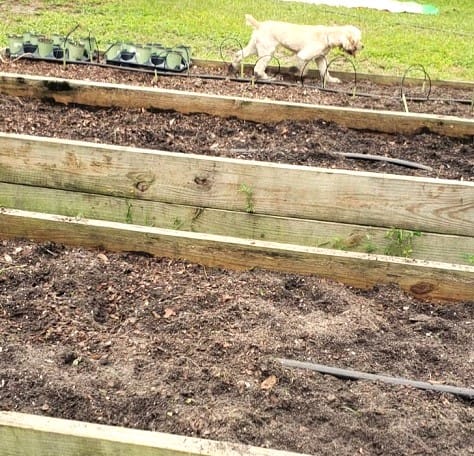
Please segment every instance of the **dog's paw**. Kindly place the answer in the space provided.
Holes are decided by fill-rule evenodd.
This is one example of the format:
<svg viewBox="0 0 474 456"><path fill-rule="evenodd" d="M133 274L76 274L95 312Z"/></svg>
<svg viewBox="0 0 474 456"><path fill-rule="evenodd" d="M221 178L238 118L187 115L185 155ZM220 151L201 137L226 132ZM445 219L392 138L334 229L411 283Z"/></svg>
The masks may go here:
<svg viewBox="0 0 474 456"><path fill-rule="evenodd" d="M341 80L339 78L335 77L327 77L326 79L326 83L333 83L337 84L341 83Z"/></svg>
<svg viewBox="0 0 474 456"><path fill-rule="evenodd" d="M300 79L304 76L302 71L299 67L295 66L290 66L288 69L288 75L296 79Z"/></svg>
<svg viewBox="0 0 474 456"><path fill-rule="evenodd" d="M254 72L254 78L258 80L269 80L274 79L268 75L264 72L262 73Z"/></svg>
<svg viewBox="0 0 474 456"><path fill-rule="evenodd" d="M227 68L227 73L231 75L236 74L238 70L238 66L233 64L234 63L230 63Z"/></svg>

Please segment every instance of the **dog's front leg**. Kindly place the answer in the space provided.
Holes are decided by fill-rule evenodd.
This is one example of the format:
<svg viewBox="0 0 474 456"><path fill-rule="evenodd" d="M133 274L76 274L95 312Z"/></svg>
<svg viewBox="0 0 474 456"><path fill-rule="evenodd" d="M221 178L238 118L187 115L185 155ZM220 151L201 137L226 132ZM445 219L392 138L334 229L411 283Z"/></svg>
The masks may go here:
<svg viewBox="0 0 474 456"><path fill-rule="evenodd" d="M342 82L339 79L331 76L327 68L327 63L325 55L325 50L320 46L307 46L296 54L298 62L298 69L301 77L303 77L307 74L308 68L308 63L313 59L315 59L317 64L321 79L321 80L325 82L336 83Z"/></svg>
<svg viewBox="0 0 474 456"><path fill-rule="evenodd" d="M297 69L299 78L304 78L308 71L308 64L314 57L318 53L318 49L314 49L313 47L305 47L296 53L297 63Z"/></svg>
<svg viewBox="0 0 474 456"><path fill-rule="evenodd" d="M263 55L263 56L259 58L254 68L254 73L256 78L259 79L269 79L269 77L266 73L266 69L272 58L272 55Z"/></svg>
<svg viewBox="0 0 474 456"><path fill-rule="evenodd" d="M316 57L316 61L319 71L321 79L324 83L328 82L331 83L338 83L342 82L338 78L330 76L327 66L327 61L326 56L322 55L323 56Z"/></svg>
<svg viewBox="0 0 474 456"><path fill-rule="evenodd" d="M252 35L250 40L248 44L243 48L235 53L234 58L229 69L230 71L235 72L239 69L240 64L242 60L249 56L257 53L256 43L256 39L254 35Z"/></svg>

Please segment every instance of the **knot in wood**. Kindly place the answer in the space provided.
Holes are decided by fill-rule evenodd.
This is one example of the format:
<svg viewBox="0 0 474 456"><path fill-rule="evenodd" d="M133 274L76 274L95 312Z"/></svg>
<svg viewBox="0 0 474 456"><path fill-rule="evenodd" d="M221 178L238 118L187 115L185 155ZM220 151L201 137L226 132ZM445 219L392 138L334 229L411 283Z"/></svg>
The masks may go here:
<svg viewBox="0 0 474 456"><path fill-rule="evenodd" d="M127 174L127 177L131 179L133 187L140 192L144 192L148 190L155 181L155 175L152 173L142 172L144 173L136 172L131 172Z"/></svg>
<svg viewBox="0 0 474 456"><path fill-rule="evenodd" d="M428 282L420 282L416 284L415 284L410 287L410 291L413 293L417 295L423 295L431 292L435 288L433 284Z"/></svg>
<svg viewBox="0 0 474 456"><path fill-rule="evenodd" d="M193 179L196 184L200 186L208 189L209 188L213 185L212 184L211 178L210 180L208 176L197 176Z"/></svg>
<svg viewBox="0 0 474 456"><path fill-rule="evenodd" d="M140 191L140 192L144 192L148 190L149 186L149 183L147 182L138 182L136 185L136 189Z"/></svg>

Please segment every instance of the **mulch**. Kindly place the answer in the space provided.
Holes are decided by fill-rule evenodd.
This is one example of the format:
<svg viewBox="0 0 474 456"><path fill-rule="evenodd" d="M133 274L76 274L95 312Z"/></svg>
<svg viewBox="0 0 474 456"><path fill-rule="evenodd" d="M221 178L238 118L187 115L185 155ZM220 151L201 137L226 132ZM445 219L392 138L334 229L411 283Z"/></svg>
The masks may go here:
<svg viewBox="0 0 474 456"><path fill-rule="evenodd" d="M72 248L56 244L0 239L0 409L180 434L321 455L473 455L474 401L452 395L365 381L352 381L281 366L277 358L307 360L332 366L474 388L474 301L445 304L417 300L394 286L378 286L366 292L316 277L255 270L241 272L208 268L192 263L144 255ZM49 136L175 151L309 165L468 180L474 180L474 153L472 140L448 138L430 134L407 136L358 132L321 122L283 122L271 125L198 115L57 105L42 101L1 96L0 129L5 132ZM213 92L215 82L163 77L153 83L153 76L77 66L62 72L61 67L21 61L0 65L1 71L34 72L73 78L156 85L188 90L189 86ZM376 153L417 161L434 167L431 172L381 163L349 160L333 155L338 150ZM235 85L221 80L216 91L241 91L268 98L268 86ZM286 97L298 98L301 86L293 94L286 88Z"/></svg>

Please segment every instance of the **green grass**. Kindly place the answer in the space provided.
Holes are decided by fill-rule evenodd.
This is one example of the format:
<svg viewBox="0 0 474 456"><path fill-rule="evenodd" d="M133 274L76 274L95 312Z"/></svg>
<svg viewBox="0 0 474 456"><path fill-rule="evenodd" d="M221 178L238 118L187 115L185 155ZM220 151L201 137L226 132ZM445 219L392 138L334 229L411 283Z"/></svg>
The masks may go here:
<svg viewBox="0 0 474 456"><path fill-rule="evenodd" d="M82 27L75 33L76 37L86 36L89 32L100 39L103 50L110 41L149 42L160 42L167 45L186 44L192 46L194 57L220 59L221 46L226 60L230 59L231 53L238 48L238 43L245 44L250 35L250 28L244 24L244 14L249 12L259 19L273 19L312 24L342 24L349 23L359 26L363 32L365 48L356 60L357 71L364 72L401 75L414 64L422 65L432 79L449 79L474 80L474 2L470 0L435 0L431 2L440 9L440 15L391 14L387 12L365 9L336 8L275 0L236 0L232 1L214 0L138 0L134 1L88 0L69 1L61 0L30 1L0 1L0 43L6 47L8 34L34 30L47 34L57 32L66 35L78 22Z"/></svg>

